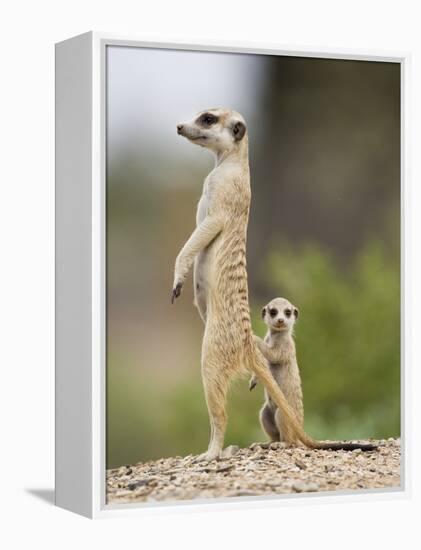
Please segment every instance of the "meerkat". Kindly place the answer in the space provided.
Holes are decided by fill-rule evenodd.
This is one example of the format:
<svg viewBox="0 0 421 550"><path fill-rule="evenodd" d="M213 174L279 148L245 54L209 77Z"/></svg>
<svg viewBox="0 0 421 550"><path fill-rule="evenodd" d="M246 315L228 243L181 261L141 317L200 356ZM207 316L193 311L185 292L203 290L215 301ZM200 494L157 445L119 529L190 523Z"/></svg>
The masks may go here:
<svg viewBox="0 0 421 550"><path fill-rule="evenodd" d="M200 456L200 460L211 460L217 458L222 450L227 422L226 401L229 384L234 376L252 371L263 384L283 415L283 438L290 444L301 442L310 447L318 447L318 443L305 434L293 410L267 367L266 360L254 341L251 328L246 265L246 237L251 196L248 150L248 134L245 121L241 114L235 111L217 108L201 112L191 121L177 125L177 133L195 144L208 149L215 155L215 166L205 179L202 194L197 208L196 227L176 258L171 302L175 301L180 295L188 273L194 261L194 284L195 304L205 325L202 347L201 368L203 384L210 422L211 434L207 452Z"/></svg>
<svg viewBox="0 0 421 550"><path fill-rule="evenodd" d="M303 396L301 378L296 355L296 348L293 336L294 327L299 315L299 311L297 307L290 303L287 299L279 297L272 300L262 308L261 315L268 329L263 340L254 334L254 340L259 350L267 360L270 372L293 410L299 424L303 429L304 419ZM285 441L284 434L282 413L269 393L265 389L265 401L259 415L261 425L271 442ZM332 450L375 450L375 446L368 444L361 444L332 442L333 443L322 443L317 447ZM249 384L250 392L257 384L257 377L253 374Z"/></svg>
<svg viewBox="0 0 421 550"><path fill-rule="evenodd" d="M283 298L275 298L262 308L262 318L267 326L268 330L264 339L254 336L255 341L259 349L268 362L270 371L276 382L283 392L288 402L294 411L298 421L303 427L304 413L301 379L296 356L295 343L293 337L293 329L299 314L298 309L287 300ZM283 441L282 416L276 404L265 390L265 401L259 415L261 425L271 441ZM257 384L257 378L254 374L249 383L250 392Z"/></svg>

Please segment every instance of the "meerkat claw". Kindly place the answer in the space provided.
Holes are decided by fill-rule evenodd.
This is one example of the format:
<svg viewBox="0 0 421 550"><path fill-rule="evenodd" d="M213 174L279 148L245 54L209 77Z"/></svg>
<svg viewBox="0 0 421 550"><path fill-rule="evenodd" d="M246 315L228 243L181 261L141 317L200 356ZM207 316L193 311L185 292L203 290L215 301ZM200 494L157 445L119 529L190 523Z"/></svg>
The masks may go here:
<svg viewBox="0 0 421 550"><path fill-rule="evenodd" d="M249 391L251 391L255 388L257 384L257 380L254 378L252 378L249 383Z"/></svg>
<svg viewBox="0 0 421 550"><path fill-rule="evenodd" d="M171 303L174 304L175 299L179 297L181 293L182 285L183 287L182 283L177 283L175 287L173 288L172 292Z"/></svg>

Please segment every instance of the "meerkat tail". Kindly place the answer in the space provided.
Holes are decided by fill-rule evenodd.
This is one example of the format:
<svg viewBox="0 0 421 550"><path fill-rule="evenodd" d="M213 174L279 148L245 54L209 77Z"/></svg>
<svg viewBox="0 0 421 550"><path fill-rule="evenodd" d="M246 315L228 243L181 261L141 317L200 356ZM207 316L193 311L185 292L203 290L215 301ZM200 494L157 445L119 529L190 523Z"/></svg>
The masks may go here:
<svg viewBox="0 0 421 550"><path fill-rule="evenodd" d="M304 432L296 417L295 413L287 401L284 394L278 385L267 367L266 360L258 349L254 348L250 354L249 367L263 384L281 412L285 420L283 428L285 431L285 441L292 444L297 442L300 442L309 448L323 450L340 450L351 451L359 449L363 451L374 451L378 448L371 444L347 443L334 442L330 443L326 443L315 440Z"/></svg>
<svg viewBox="0 0 421 550"><path fill-rule="evenodd" d="M378 447L374 445L370 444L348 443L333 442L331 443L316 442L316 449L327 450L340 450L351 451L359 449L366 452L370 451L374 451L378 449Z"/></svg>
<svg viewBox="0 0 421 550"><path fill-rule="evenodd" d="M267 367L267 363L260 351L255 347L250 351L249 367L266 388L269 394L280 410L285 420L284 431L285 429L285 440L289 443L294 443L298 441L309 447L313 448L317 443L307 436L300 425L293 410Z"/></svg>

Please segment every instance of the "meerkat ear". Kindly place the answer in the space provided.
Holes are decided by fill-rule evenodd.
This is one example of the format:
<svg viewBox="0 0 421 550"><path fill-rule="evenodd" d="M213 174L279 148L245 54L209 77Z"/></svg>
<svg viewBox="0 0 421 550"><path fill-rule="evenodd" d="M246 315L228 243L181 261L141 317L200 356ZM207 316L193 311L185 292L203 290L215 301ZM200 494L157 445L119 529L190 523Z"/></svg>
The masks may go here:
<svg viewBox="0 0 421 550"><path fill-rule="evenodd" d="M266 314L266 307L264 307L261 312L261 316L263 320Z"/></svg>
<svg viewBox="0 0 421 550"><path fill-rule="evenodd" d="M299 311L298 308L294 307L293 312L296 319L297 319L299 315Z"/></svg>
<svg viewBox="0 0 421 550"><path fill-rule="evenodd" d="M232 130L234 137L235 141L241 141L243 138L246 132L246 127L244 123L240 121L237 122L233 124Z"/></svg>

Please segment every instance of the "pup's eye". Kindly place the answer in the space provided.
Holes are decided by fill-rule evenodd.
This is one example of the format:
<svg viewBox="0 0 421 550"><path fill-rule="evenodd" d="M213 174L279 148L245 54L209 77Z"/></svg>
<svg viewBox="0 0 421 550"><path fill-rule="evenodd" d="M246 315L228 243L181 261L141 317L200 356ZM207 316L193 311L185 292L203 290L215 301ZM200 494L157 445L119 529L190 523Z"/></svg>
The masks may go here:
<svg viewBox="0 0 421 550"><path fill-rule="evenodd" d="M285 309L284 312L286 317L289 318L291 315L292 314L292 310L290 309Z"/></svg>
<svg viewBox="0 0 421 550"><path fill-rule="evenodd" d="M278 311L276 308L271 308L269 311L269 313L271 317L275 317L277 315Z"/></svg>
<svg viewBox="0 0 421 550"><path fill-rule="evenodd" d="M204 121L205 123L210 125L211 123L212 125L213 119L213 118L209 116L208 116L204 118Z"/></svg>

